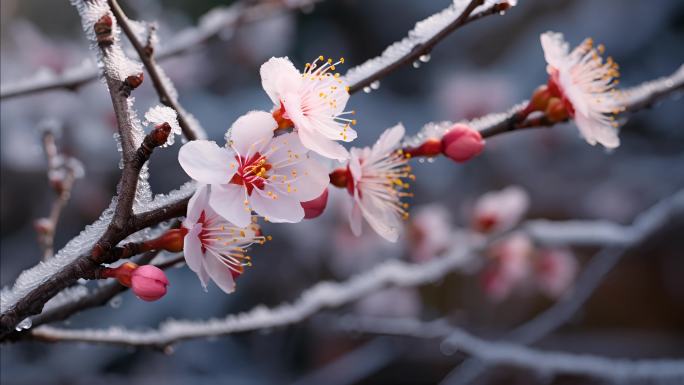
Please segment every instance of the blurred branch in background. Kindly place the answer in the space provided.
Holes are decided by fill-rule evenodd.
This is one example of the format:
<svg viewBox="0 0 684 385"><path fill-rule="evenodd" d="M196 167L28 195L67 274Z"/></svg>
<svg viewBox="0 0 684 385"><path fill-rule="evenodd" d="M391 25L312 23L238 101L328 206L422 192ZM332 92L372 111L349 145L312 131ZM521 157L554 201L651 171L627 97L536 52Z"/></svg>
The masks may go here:
<svg viewBox="0 0 684 385"><path fill-rule="evenodd" d="M496 236L486 241L469 241L465 238L458 248L449 251L446 256L421 264L414 264L390 260L344 282L320 282L304 292L293 304L283 304L275 308L257 307L248 312L231 315L225 318L205 321L190 321L176 320L168 321L155 330L138 331L115 327L104 329L67 330L44 326L31 330L29 338L52 342L63 341L97 343L158 348L162 349L182 340L220 336L234 333L286 325L302 321L323 308L339 306L360 299L389 285L400 286L415 286L437 281L449 273L467 267L473 256L500 236ZM571 294L530 322L512 332L513 340L525 343L530 343L553 331L577 311L599 285L603 278L626 251L669 226L673 220L681 217L684 212L684 190L662 201L637 217L632 225L624 229L630 238L626 244L610 247L598 254L586 268ZM606 241L610 244L615 244L615 236L611 232ZM596 232L587 231L591 240L596 243ZM599 228L605 228L605 222L599 222ZM448 338L443 344L451 344Z"/></svg>
<svg viewBox="0 0 684 385"><path fill-rule="evenodd" d="M53 190L57 195L52 203L49 215L43 218L39 218L34 221L34 227L37 233L39 245L43 251L42 261L46 260L54 255L54 239L58 223L62 210L69 200L74 182L79 178L83 177L84 171L81 161L60 152L56 143L56 137L61 128L59 122L48 120L42 123L40 128L42 132L42 142L47 161L47 175L49 183Z"/></svg>
<svg viewBox="0 0 684 385"><path fill-rule="evenodd" d="M212 9L203 16L197 26L183 30L170 38L168 44L161 46L155 56L157 60L161 61L184 54L207 42L220 34L228 35L225 31L232 31L237 28L243 23L251 23L260 21L285 11L290 11L308 7L322 0L303 0L291 1L266 0L246 6L242 1L228 7L223 6ZM0 89L0 99L6 99L54 90L68 90L73 91L84 85L97 79L101 75L95 63L85 61L82 65L64 70L61 74L48 76L44 74L5 85Z"/></svg>
<svg viewBox="0 0 684 385"><path fill-rule="evenodd" d="M575 283L575 288L551 307L533 319L516 328L506 335L504 339L523 344L532 344L557 329L568 321L584 304L600 285L605 277L628 251L638 246L649 238L663 231L674 222L681 219L684 214L684 190L681 190L672 196L663 200L637 217L629 229L630 241L624 245L607 247L593 257ZM466 360L442 381L446 384L467 384L474 380L482 371L486 370L486 364L475 360ZM454 338L449 337L442 343L447 346L457 344L459 335Z"/></svg>
<svg viewBox="0 0 684 385"><path fill-rule="evenodd" d="M491 365L509 365L522 367L542 373L559 373L590 376L615 381L640 380L663 381L684 379L684 360L672 359L651 359L637 360L614 358L592 355L540 350L506 342L494 342L479 338L458 327L450 326L447 321L442 319L428 322L412 319L381 318L362 316L345 316L336 320L335 327L345 331L418 338L434 339L448 336L450 349L462 351Z"/></svg>

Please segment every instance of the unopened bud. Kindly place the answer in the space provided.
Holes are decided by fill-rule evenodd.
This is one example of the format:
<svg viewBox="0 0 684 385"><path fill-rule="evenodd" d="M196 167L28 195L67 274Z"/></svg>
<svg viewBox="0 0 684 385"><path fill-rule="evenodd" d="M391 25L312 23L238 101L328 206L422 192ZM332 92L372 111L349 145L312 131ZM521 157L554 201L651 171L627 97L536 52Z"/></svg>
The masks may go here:
<svg viewBox="0 0 684 385"><path fill-rule="evenodd" d="M416 147L410 147L404 149L404 153L410 157L431 157L439 155L443 151L442 142L437 138L428 138L420 145Z"/></svg>
<svg viewBox="0 0 684 385"><path fill-rule="evenodd" d="M156 301L166 294L169 282L163 271L157 267L152 265L145 265L139 267L132 272L131 277L131 288L137 297L145 301Z"/></svg>
<svg viewBox="0 0 684 385"><path fill-rule="evenodd" d="M301 202L301 206L303 207L305 214L304 219L312 219L317 217L321 215L324 211L327 205L328 197L328 189L326 188L322 194L318 197L312 200L305 202Z"/></svg>
<svg viewBox="0 0 684 385"><path fill-rule="evenodd" d="M329 175L331 184L339 188L348 188L349 185L352 184L352 190L353 188L353 179L350 171L348 167L346 168L340 168L336 169Z"/></svg>
<svg viewBox="0 0 684 385"><path fill-rule="evenodd" d="M149 135L151 139L154 146L160 146L166 143L171 132L172 128L168 122L163 122L163 123L156 125L154 129L151 131Z"/></svg>
<svg viewBox="0 0 684 385"><path fill-rule="evenodd" d="M132 75L128 76L125 80L126 85L128 85L131 89L135 89L140 86L143 82L144 78L144 74L142 72L136 75Z"/></svg>
<svg viewBox="0 0 684 385"><path fill-rule="evenodd" d="M547 107L545 111L546 116L551 122L555 123L564 121L569 118L569 114L567 109L565 105L561 99L555 97L550 99Z"/></svg>
<svg viewBox="0 0 684 385"><path fill-rule="evenodd" d="M34 228L37 233L43 235L52 233L53 229L53 225L51 221L47 218L37 218L33 223Z"/></svg>
<svg viewBox="0 0 684 385"><path fill-rule="evenodd" d="M550 99L552 95L547 85L540 85L534 92L529 102L528 108L530 112L533 111L545 111L548 105Z"/></svg>
<svg viewBox="0 0 684 385"><path fill-rule="evenodd" d="M167 231L159 237L145 242L144 250L165 250L171 252L182 252L184 245L184 238L188 231L187 229L183 228L171 229Z"/></svg>
<svg viewBox="0 0 684 385"><path fill-rule="evenodd" d="M442 137L442 146L444 155L457 162L465 162L480 154L484 147L484 140L479 132L464 124L456 124Z"/></svg>
<svg viewBox="0 0 684 385"><path fill-rule="evenodd" d="M138 268L138 265L132 262L127 262L115 268L104 268L100 275L102 279L103 278L115 278L122 285L127 287L131 287L131 276L133 271Z"/></svg>
<svg viewBox="0 0 684 385"><path fill-rule="evenodd" d="M94 25L94 31L96 36L96 40L99 45L103 46L107 46L113 44L113 37L112 33L113 21L111 15L108 14L101 17Z"/></svg>

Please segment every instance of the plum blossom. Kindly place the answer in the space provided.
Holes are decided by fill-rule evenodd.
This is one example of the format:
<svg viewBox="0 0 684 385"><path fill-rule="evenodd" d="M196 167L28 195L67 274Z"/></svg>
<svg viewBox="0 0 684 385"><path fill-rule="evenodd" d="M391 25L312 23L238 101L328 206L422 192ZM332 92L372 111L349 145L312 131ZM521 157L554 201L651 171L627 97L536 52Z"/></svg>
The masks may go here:
<svg viewBox="0 0 684 385"><path fill-rule="evenodd" d="M372 148L352 148L348 166L347 189L353 197L353 206L350 212L350 223L352 231L357 237L362 232L362 216L379 235L391 242L396 242L402 225L400 220L408 218L408 204L401 202L401 198L411 196L408 192L402 191L410 186L405 180L414 178L407 163L408 159L398 146L404 135L405 130L403 125L399 124L384 131Z"/></svg>
<svg viewBox="0 0 684 385"><path fill-rule="evenodd" d="M529 237L523 233L517 232L502 240L496 243L488 250L487 254L490 259L490 263L483 272L482 279L482 283L485 291L489 297L495 301L500 301L508 297L514 289L522 285L532 273L531 259L534 251L534 247Z"/></svg>
<svg viewBox="0 0 684 385"><path fill-rule="evenodd" d="M550 297L557 298L563 294L572 284L577 273L578 265L576 258L569 250L561 249L540 250L535 260L535 280L540 290Z"/></svg>
<svg viewBox="0 0 684 385"><path fill-rule="evenodd" d="M615 88L619 74L617 65L610 57L604 62L600 56L604 50L603 46L594 47L592 39L587 39L569 53L569 46L560 33L546 32L540 36L549 75L548 90L552 97L559 98L561 103L556 103L569 117L574 118L581 134L588 143L592 145L599 143L608 148L614 148L619 146L620 142L618 135L618 124L615 120L615 115L622 110Z"/></svg>
<svg viewBox="0 0 684 385"><path fill-rule="evenodd" d="M327 158L343 161L349 158L349 153L338 141L350 142L357 137L356 131L350 127L356 124L356 120L347 118L354 111L344 111L349 97L348 88L337 73L333 74L337 65L343 63L344 58L334 63L331 59L326 60L321 56L314 61L306 64L304 73L300 73L287 57L281 58L272 58L262 65L260 71L263 87L274 104L273 116L278 122L278 128L294 127L305 147Z"/></svg>
<svg viewBox="0 0 684 385"><path fill-rule="evenodd" d="M179 151L179 162L189 176L200 183L212 185L209 201L210 206L220 215L240 228L250 225L252 210L272 222L300 222L304 217L305 213L300 203L312 200L320 196L329 183L328 173L322 166L308 157L308 152L295 133L288 133L274 137L274 130L278 125L270 114L262 111L253 111L239 118L226 135L227 147L219 147L215 142L202 140L188 142Z"/></svg>
<svg viewBox="0 0 684 385"><path fill-rule="evenodd" d="M255 243L263 244L267 238L261 235L259 226L253 223L245 227L238 227L223 218L214 211L209 204L211 186L202 185L189 200L187 215L182 224L182 228L185 233L183 245L184 257L189 268L198 275L202 285L206 290L207 284L210 279L222 290L227 293L234 291L236 278L243 272L245 266L251 266L251 258L245 254L247 247Z"/></svg>
<svg viewBox="0 0 684 385"><path fill-rule="evenodd" d="M418 208L412 216L410 225L411 241L411 257L417 262L424 262L431 259L447 249L452 242L453 232L451 221L450 213L447 207L439 204L431 204Z"/></svg>
<svg viewBox="0 0 684 385"><path fill-rule="evenodd" d="M496 232L505 231L511 228L517 224L528 210L529 206L529 196L525 190L517 186L510 186L500 191L495 191L489 192L483 195L476 201L473 212L472 224L475 229L482 232Z"/></svg>

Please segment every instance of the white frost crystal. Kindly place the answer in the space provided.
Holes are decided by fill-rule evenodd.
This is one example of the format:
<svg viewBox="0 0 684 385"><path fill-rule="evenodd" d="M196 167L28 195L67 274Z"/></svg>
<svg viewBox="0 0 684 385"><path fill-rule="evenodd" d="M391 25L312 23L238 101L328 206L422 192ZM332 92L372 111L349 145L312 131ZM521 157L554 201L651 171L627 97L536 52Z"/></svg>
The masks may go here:
<svg viewBox="0 0 684 385"><path fill-rule="evenodd" d="M154 126L164 123L168 123L172 129L166 143L162 147L173 145L175 139L175 135L181 135L182 131L177 119L177 115L175 110L166 106L159 105L149 109L145 114L145 119L144 124Z"/></svg>

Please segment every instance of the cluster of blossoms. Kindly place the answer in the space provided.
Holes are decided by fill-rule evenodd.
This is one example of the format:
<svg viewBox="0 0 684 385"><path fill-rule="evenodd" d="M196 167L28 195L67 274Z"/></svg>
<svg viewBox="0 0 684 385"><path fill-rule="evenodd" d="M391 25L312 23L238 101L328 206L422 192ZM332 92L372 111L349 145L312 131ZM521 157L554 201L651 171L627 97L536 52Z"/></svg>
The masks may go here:
<svg viewBox="0 0 684 385"><path fill-rule="evenodd" d="M495 301L501 301L518 289L536 288L549 297L556 298L564 293L572 284L578 267L575 257L569 250L538 248L525 232L515 231L495 243L486 251L487 261L481 276L481 281L486 294ZM529 197L523 189L512 186L502 190L484 194L475 204L471 225L474 230L483 233L499 233L509 231L521 221L529 206Z"/></svg>
<svg viewBox="0 0 684 385"><path fill-rule="evenodd" d="M204 288L211 279L227 294L235 289L235 280L252 261L245 251L252 244L266 242L257 223L258 216L275 223L294 223L321 215L327 204L329 184L347 190L352 204L348 215L352 233L361 235L363 218L376 233L392 243L397 241L408 213L409 182L415 179L407 162L413 157L442 155L457 162L465 162L478 155L484 148L484 140L479 131L459 122L411 147L402 147L405 130L401 123L386 130L372 147L346 149L340 142L352 142L356 137L354 111L346 111L350 88L335 70L345 59L334 61L320 56L300 72L287 58L272 58L262 65L260 71L263 88L273 104L271 111L251 111L237 119L226 133L223 147L209 140L190 141L181 147L178 160L184 170L199 186L189 203L185 221L175 234L183 240L173 248L183 251L188 265L199 277ZM619 143L614 115L621 111L614 90L617 67L612 60L601 61L602 47L594 48L589 39L571 52L560 34L548 32L540 37L548 65L549 83L536 90L521 118L540 113L551 123L574 118L583 136L591 144L600 143L607 147L616 147ZM571 280L568 253L537 251L523 235L515 233L493 248L491 262L485 273L485 288L496 297L503 298L515 286L535 271L540 287L551 294L557 293L569 283L557 285L558 277L549 278L549 274L563 274ZM474 230L484 233L503 231L516 224L524 214L529 203L526 195L520 189L510 188L500 193L489 193L478 202L472 225ZM448 232L432 242L438 249L446 247ZM339 167L329 170L321 158L339 162ZM438 251L428 248L418 252L420 260Z"/></svg>

